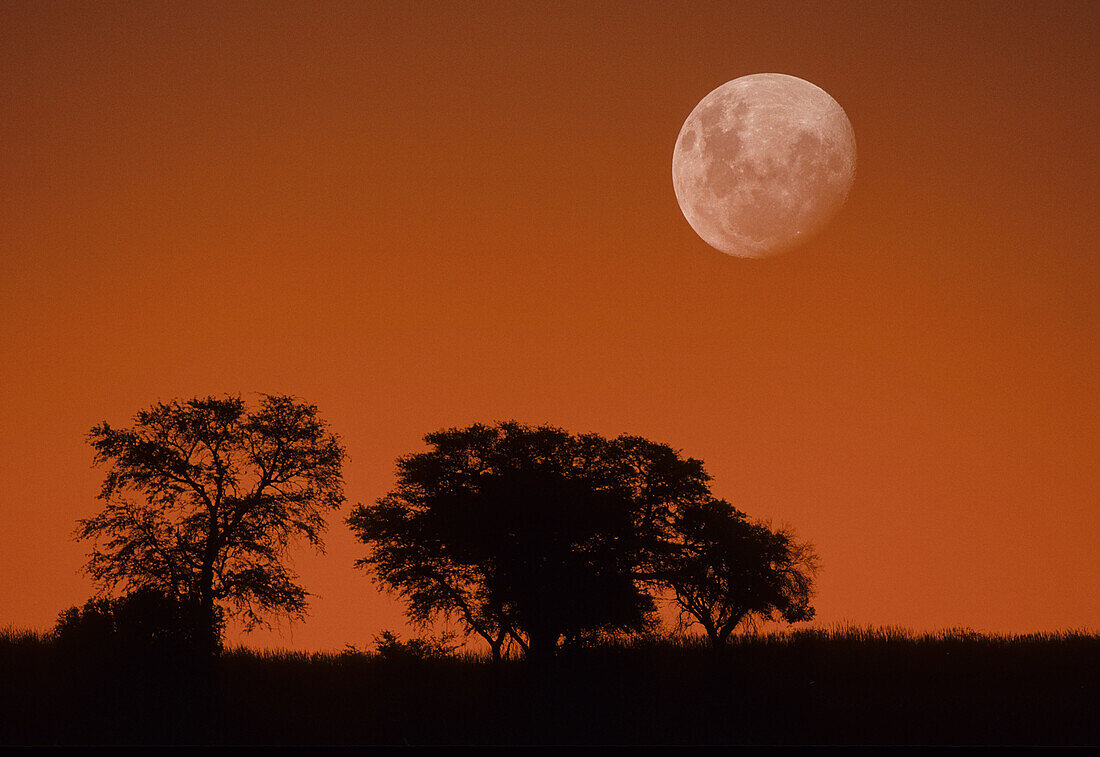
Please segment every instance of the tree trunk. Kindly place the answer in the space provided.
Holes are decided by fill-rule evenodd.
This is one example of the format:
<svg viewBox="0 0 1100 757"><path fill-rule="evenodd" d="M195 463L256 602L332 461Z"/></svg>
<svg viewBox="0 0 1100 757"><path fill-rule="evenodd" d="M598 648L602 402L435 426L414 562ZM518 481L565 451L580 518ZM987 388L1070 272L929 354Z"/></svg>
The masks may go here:
<svg viewBox="0 0 1100 757"><path fill-rule="evenodd" d="M217 655L220 640L218 636L214 603L211 595L207 593L202 599L199 610L197 634L198 650L201 655L206 658L211 658Z"/></svg>
<svg viewBox="0 0 1100 757"><path fill-rule="evenodd" d="M217 508L212 508L209 513L208 530L201 569L199 591L199 612L197 634L198 650L204 657L211 658L216 655L219 641L216 628L213 585L214 581L214 565L217 557L219 533Z"/></svg>
<svg viewBox="0 0 1100 757"><path fill-rule="evenodd" d="M707 637L711 647L716 649L721 643L718 628L709 616L701 613L697 613L696 617L707 633Z"/></svg>
<svg viewBox="0 0 1100 757"><path fill-rule="evenodd" d="M198 603L194 620L194 639L196 646L196 651L201 657L212 658L217 654L220 640L217 629L213 584L213 572L214 554L208 550L201 570Z"/></svg>
<svg viewBox="0 0 1100 757"><path fill-rule="evenodd" d="M741 622L745 618L746 612L742 611L734 615L732 615L722 627L718 630L718 645L723 646L726 644L733 631Z"/></svg>
<svg viewBox="0 0 1100 757"><path fill-rule="evenodd" d="M527 653L527 659L536 664L546 664L552 661L555 657L558 641L561 635L560 631L553 629L542 628L538 629L531 629L528 635L529 645Z"/></svg>

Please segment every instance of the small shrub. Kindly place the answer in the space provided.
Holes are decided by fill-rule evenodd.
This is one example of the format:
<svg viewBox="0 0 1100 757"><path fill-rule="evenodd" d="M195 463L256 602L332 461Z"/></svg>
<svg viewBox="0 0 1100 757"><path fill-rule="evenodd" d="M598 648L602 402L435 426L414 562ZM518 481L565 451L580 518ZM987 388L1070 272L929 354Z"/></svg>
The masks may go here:
<svg viewBox="0 0 1100 757"><path fill-rule="evenodd" d="M53 636L62 648L87 653L169 652L181 652L199 649L204 635L197 619L198 615L192 606L165 596L156 590L143 589L119 598L91 598L81 607L72 607L59 613ZM224 629L224 616L218 611L215 631L216 651L220 651Z"/></svg>
<svg viewBox="0 0 1100 757"><path fill-rule="evenodd" d="M440 659L452 657L461 644L455 641L455 633L446 631L438 637L431 636L414 638L403 642L391 631L385 630L374 638L376 653L380 659L395 661L404 661L413 660L418 661Z"/></svg>

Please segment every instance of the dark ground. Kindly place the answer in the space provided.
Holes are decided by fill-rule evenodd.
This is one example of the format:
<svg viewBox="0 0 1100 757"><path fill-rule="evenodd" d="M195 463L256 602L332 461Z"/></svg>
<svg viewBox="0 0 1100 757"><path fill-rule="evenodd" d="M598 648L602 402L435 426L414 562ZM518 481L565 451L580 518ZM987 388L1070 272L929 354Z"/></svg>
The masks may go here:
<svg viewBox="0 0 1100 757"><path fill-rule="evenodd" d="M1100 636L1075 633L1006 638L957 633L918 637L891 631L847 631L838 633L802 632L785 637L749 637L718 653L693 643L661 641L565 651L553 667L538 670L515 660L496 666L473 657L422 660L359 654L263 654L241 650L224 653L210 668L148 654L93 653L62 648L47 637L9 632L0 637L0 744L220 743L255 744L1005 744L1100 745Z"/></svg>

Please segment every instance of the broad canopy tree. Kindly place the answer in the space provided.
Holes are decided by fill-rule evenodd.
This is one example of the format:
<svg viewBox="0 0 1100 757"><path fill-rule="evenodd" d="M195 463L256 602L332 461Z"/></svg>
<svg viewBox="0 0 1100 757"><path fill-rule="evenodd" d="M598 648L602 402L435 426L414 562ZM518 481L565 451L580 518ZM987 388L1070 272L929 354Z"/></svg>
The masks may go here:
<svg viewBox="0 0 1100 757"><path fill-rule="evenodd" d="M442 617L461 620L468 633L482 636L497 660L512 641L531 659L551 657L560 640L605 632L640 632L654 625L657 599L677 584L676 602L687 596L688 579L711 580L716 574L684 571L683 560L701 561L708 544L681 534L684 516L713 502L703 464L664 445L627 435L609 440L594 434L574 436L554 427L533 428L511 422L440 431L424 437L430 449L397 460L397 486L377 503L355 507L347 522L371 552L356 564L371 571L380 585L406 599L409 619L424 625Z"/></svg>
<svg viewBox="0 0 1100 757"><path fill-rule="evenodd" d="M669 558L662 573L663 583L672 590L682 625L702 625L713 647L725 644L736 627L749 619L778 620L793 623L813 619L814 610L810 603L813 577L817 569L817 558L810 544L797 541L789 529L773 530L765 524L752 521L725 501L711 499L684 507L676 514L674 545L667 554Z"/></svg>
<svg viewBox="0 0 1100 757"><path fill-rule="evenodd" d="M289 545L300 540L322 551L326 515L342 505L344 448L319 415L316 407L288 396L261 395L258 408L250 410L240 397L231 396L158 403L138 413L129 428L114 428L105 422L94 427L87 438L95 451L95 463L109 467L99 498L106 504L97 516L79 521L76 538L94 543L85 569L105 593L154 591L191 609L205 638L198 643L208 652L217 648L221 612L241 617L249 628L264 622L269 614L303 617L307 593L284 561Z"/></svg>
<svg viewBox="0 0 1100 757"><path fill-rule="evenodd" d="M372 552L357 565L371 569L381 584L407 599L409 618L423 624L442 616L462 619L468 632L482 636L498 660L506 642L513 641L531 658L549 657L560 639L604 631L640 631L650 624L655 607L639 567L653 564L658 535L673 503L705 495L707 477L699 461L682 459L669 448L629 436L610 441L595 435L572 436L559 429L506 423L493 427L479 425L429 434L425 439L433 449L398 460L398 487L373 506L357 506L347 522Z"/></svg>

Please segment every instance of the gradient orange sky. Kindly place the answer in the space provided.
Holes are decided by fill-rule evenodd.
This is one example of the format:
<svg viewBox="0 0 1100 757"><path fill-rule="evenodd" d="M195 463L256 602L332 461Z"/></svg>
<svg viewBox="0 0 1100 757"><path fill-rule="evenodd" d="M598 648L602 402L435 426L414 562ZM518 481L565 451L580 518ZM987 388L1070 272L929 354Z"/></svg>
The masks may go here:
<svg viewBox="0 0 1100 757"><path fill-rule="evenodd" d="M84 435L100 420L122 425L153 401L228 393L292 393L314 403L349 447L348 504L373 501L393 486L395 458L423 448L422 435L439 428L510 419L608 435L640 434L706 461L716 494L815 543L822 560L816 603L820 622L1015 632L1100 627L1100 413L1097 406L1100 318L1100 54L1096 43L1100 5L1092 2L598 3L541 3L74 3L4 2L0 27L0 314L0 624L42 628L93 591L80 570L87 547L69 540L77 519L97 513L99 481ZM688 112L718 84L753 72L786 72L820 85L844 107L855 129L860 161L849 202L827 229L805 246L762 262L728 257L703 244L681 216L670 181L673 142ZM383 628L402 629L402 607L351 566L364 552L340 518L331 522L325 557L296 552L295 565L314 597L308 622L230 641L308 649L365 646Z"/></svg>

